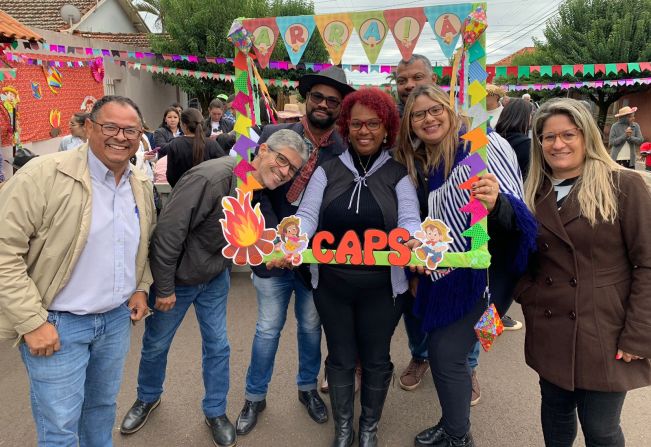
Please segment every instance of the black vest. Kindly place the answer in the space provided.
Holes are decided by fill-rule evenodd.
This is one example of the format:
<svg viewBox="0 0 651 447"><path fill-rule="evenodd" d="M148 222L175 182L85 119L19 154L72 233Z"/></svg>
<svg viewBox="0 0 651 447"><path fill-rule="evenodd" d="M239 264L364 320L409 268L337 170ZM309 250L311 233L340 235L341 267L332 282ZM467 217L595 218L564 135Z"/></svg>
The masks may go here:
<svg viewBox="0 0 651 447"><path fill-rule="evenodd" d="M398 208L396 192L396 186L407 174L407 168L390 158L376 171L366 178L366 184L381 209L385 226L383 230L388 232L397 227L398 217ZM320 211L319 222L321 222L323 212L331 202L349 189L354 183L354 175L343 163L339 157L326 161L321 167L325 171L327 182Z"/></svg>

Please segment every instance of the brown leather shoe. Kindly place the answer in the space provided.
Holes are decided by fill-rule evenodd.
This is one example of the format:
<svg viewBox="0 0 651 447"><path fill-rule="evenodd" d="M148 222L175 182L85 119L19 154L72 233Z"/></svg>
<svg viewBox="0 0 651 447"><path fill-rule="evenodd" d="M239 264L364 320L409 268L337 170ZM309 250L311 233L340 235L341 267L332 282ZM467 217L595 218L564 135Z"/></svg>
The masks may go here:
<svg viewBox="0 0 651 447"><path fill-rule="evenodd" d="M477 405L480 401L481 397L480 386L477 378L477 374L476 369L473 369L471 378L472 382L472 389L471 400L470 405L473 406Z"/></svg>
<svg viewBox="0 0 651 447"><path fill-rule="evenodd" d="M422 379L429 369L429 364L427 360L421 360L412 358L409 364L400 377L399 382L402 389L409 391L413 390L419 386L422 380Z"/></svg>

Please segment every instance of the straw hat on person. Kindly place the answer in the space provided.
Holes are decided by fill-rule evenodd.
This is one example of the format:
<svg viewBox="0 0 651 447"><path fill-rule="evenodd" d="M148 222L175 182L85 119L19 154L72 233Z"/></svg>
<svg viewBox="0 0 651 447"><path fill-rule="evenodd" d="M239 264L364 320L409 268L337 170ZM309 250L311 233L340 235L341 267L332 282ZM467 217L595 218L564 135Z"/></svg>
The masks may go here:
<svg viewBox="0 0 651 447"><path fill-rule="evenodd" d="M634 107L626 106L621 108L620 108L618 113L614 115L614 116L618 118L621 117L635 113L637 111L637 107Z"/></svg>
<svg viewBox="0 0 651 447"><path fill-rule="evenodd" d="M278 117L282 119L300 118L304 115L299 108L298 104L289 103L284 105L284 109L282 111L278 111Z"/></svg>
<svg viewBox="0 0 651 447"><path fill-rule="evenodd" d="M501 98L505 95L505 90L500 86L499 86L492 84L488 84L487 83L486 88L487 95L495 95Z"/></svg>

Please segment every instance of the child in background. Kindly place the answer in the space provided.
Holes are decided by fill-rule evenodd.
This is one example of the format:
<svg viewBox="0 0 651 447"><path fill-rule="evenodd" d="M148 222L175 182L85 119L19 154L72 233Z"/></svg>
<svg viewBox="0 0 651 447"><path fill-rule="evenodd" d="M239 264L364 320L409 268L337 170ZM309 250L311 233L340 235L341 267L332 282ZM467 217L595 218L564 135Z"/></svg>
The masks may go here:
<svg viewBox="0 0 651 447"><path fill-rule="evenodd" d="M60 142L59 151L65 151L76 148L86 142L87 138L85 130L85 121L90 116L88 113L80 112L74 114L71 118L69 123L70 135L65 136Z"/></svg>
<svg viewBox="0 0 651 447"><path fill-rule="evenodd" d="M651 142L644 142L640 147L640 154L645 160L645 170L647 171L651 171Z"/></svg>

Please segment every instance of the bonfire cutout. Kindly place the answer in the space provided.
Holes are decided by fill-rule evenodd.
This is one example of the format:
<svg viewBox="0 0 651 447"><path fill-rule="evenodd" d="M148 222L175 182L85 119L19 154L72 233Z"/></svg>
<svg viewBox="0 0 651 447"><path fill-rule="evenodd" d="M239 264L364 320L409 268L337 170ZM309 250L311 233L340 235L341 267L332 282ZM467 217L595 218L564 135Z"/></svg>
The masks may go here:
<svg viewBox="0 0 651 447"><path fill-rule="evenodd" d="M243 194L241 190L236 188L236 197L225 197L221 200L224 211L224 219L220 219L224 237L228 244L221 250L225 258L232 259L235 265L260 265L263 261L263 256L271 254L274 249L274 242L277 232L273 229L265 229L265 220L258 203L255 207L251 207L251 193Z"/></svg>

